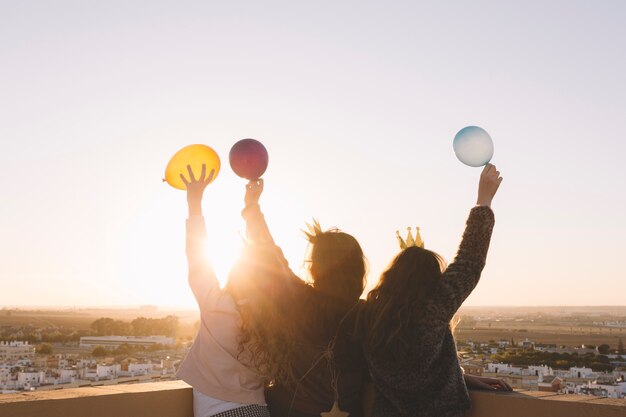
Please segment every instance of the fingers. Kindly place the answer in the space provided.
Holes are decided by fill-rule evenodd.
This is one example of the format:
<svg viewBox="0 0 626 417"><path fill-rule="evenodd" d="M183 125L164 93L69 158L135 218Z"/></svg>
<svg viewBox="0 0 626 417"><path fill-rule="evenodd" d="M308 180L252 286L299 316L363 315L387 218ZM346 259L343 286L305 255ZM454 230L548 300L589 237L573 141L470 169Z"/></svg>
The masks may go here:
<svg viewBox="0 0 626 417"><path fill-rule="evenodd" d="M487 382L483 381L479 381L481 388L485 390L496 390L498 389L491 384Z"/></svg>
<svg viewBox="0 0 626 417"><path fill-rule="evenodd" d="M264 183L263 184L263 179L257 179L255 180L251 180L247 183L246 188L249 190L260 189L262 192Z"/></svg>
<svg viewBox="0 0 626 417"><path fill-rule="evenodd" d="M496 389L500 391L512 391L512 388L509 384L503 380L495 380L495 383L491 385Z"/></svg>
<svg viewBox="0 0 626 417"><path fill-rule="evenodd" d="M187 169L189 174L190 182L196 182L196 180L192 169L190 165L187 165Z"/></svg>
<svg viewBox="0 0 626 417"><path fill-rule="evenodd" d="M209 174L208 178L206 179L205 184L207 184L207 185L212 182L213 179L215 174L215 169L212 169ZM203 165L203 169L205 167L204 163Z"/></svg>
<svg viewBox="0 0 626 417"><path fill-rule="evenodd" d="M481 176L486 177L490 177L492 178L499 183L502 181L501 173L497 169L495 165L489 163L487 164L486 164L481 174Z"/></svg>
<svg viewBox="0 0 626 417"><path fill-rule="evenodd" d="M186 179L182 173L180 176L185 185L189 185L191 183L199 183L207 185L212 181L215 175L215 169L212 169L207 177L206 173L207 169L206 164L202 164L201 168L200 177L196 179L191 165L187 165L187 169L189 176L189 180Z"/></svg>

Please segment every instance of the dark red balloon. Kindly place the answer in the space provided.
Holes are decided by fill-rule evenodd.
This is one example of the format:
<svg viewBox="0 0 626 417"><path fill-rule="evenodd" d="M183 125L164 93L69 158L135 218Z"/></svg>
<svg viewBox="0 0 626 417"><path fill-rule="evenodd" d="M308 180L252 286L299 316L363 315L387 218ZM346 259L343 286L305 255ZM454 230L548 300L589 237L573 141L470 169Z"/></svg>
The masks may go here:
<svg viewBox="0 0 626 417"><path fill-rule="evenodd" d="M249 138L240 140L233 145L229 153L229 160L231 168L238 176L251 180L259 179L267 169L269 158L268 153L264 145L260 142L254 139Z"/></svg>

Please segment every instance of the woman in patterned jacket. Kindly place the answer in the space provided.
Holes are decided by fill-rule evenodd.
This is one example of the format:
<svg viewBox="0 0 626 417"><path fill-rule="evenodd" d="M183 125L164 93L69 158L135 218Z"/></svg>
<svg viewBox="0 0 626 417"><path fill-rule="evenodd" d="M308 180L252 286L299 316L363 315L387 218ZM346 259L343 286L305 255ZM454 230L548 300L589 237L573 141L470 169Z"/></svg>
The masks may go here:
<svg viewBox="0 0 626 417"><path fill-rule="evenodd" d="M464 235L455 260L446 269L442 257L422 247L409 245L393 260L375 288L368 295L364 315L364 351L375 391L372 414L376 417L389 416L421 416L458 417L464 415L470 407L470 400L458 360L455 343L449 323L461 305L477 284L485 263L495 217L489 206L502 180L495 166L488 164L482 172L479 183L477 205L470 212ZM509 386L499 380L487 380L495 389L510 390Z"/></svg>

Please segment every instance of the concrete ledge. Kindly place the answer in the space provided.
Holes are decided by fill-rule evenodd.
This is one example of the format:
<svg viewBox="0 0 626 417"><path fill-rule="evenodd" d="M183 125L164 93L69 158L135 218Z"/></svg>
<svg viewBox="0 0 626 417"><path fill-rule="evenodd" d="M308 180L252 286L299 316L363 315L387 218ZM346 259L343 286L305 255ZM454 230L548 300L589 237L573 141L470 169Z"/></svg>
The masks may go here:
<svg viewBox="0 0 626 417"><path fill-rule="evenodd" d="M162 382L135 384L108 385L99 387L86 387L82 388L0 395L0 416L5 417L156 417L193 417L193 396L191 387L182 381L168 381Z"/></svg>
<svg viewBox="0 0 626 417"><path fill-rule="evenodd" d="M193 417L192 389L181 380L138 384L109 385L98 387L91 387L0 395L0 416L7 417ZM510 393L501 393L482 391L471 391L473 407L466 417L626 417L626 400L617 400L590 396L562 395L547 392L527 391L518 391Z"/></svg>
<svg viewBox="0 0 626 417"><path fill-rule="evenodd" d="M471 391L472 409L465 417L558 417L562 416L573 417L626 417L626 400L577 395L563 395L550 392L528 391L517 391L509 393L486 391Z"/></svg>

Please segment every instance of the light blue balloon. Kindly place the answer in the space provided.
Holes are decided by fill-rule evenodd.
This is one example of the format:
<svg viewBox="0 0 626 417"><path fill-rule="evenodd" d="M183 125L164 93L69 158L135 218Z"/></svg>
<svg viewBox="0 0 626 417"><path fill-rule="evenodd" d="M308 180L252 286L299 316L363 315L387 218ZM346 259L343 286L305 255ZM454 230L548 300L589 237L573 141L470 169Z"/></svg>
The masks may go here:
<svg viewBox="0 0 626 417"><path fill-rule="evenodd" d="M493 141L487 132L482 128L475 126L467 126L459 131L456 135L453 141L453 149L458 159L463 163L472 167L478 167L486 165L492 159L494 151Z"/></svg>

